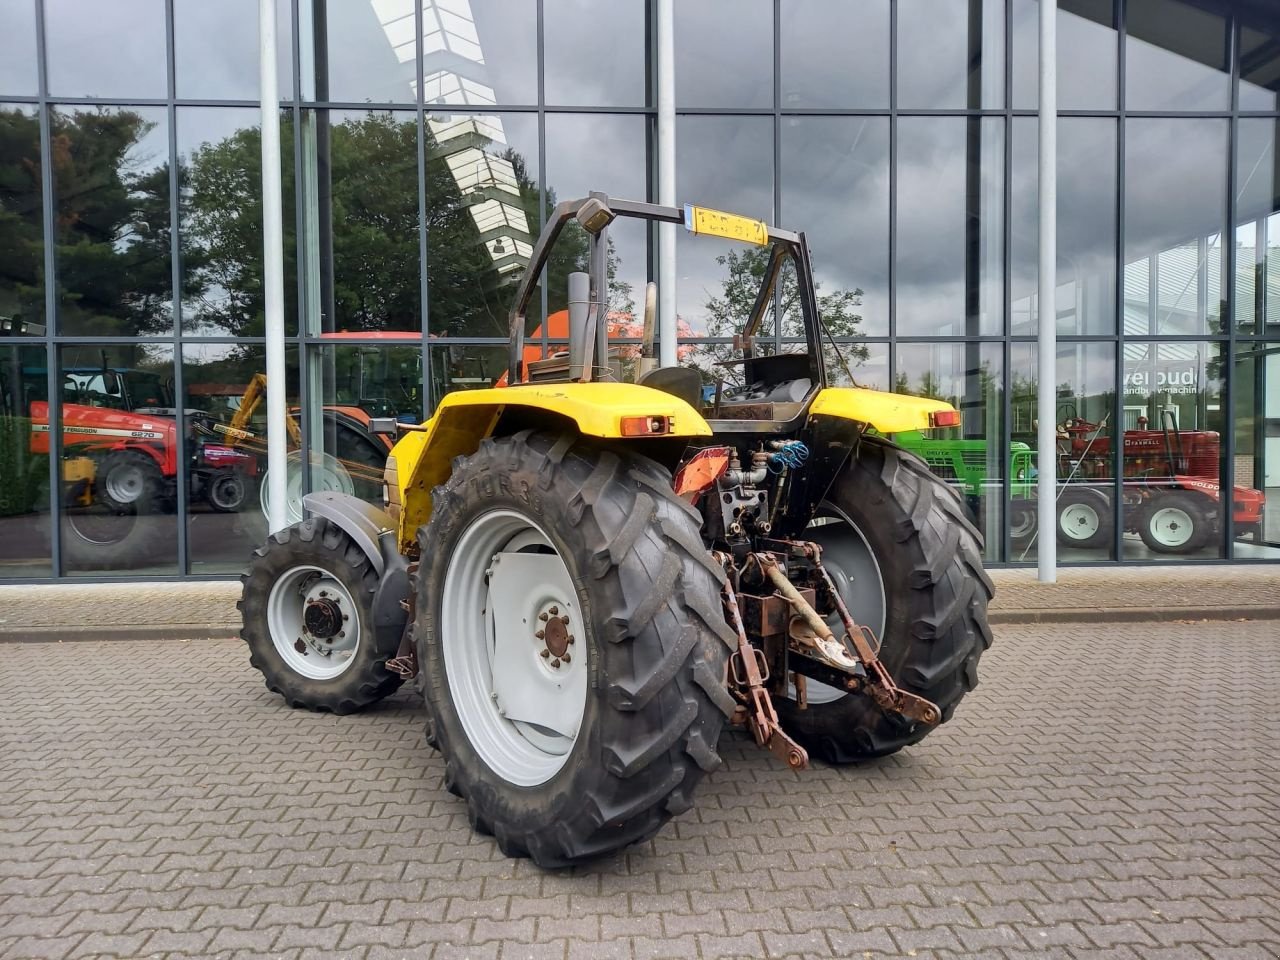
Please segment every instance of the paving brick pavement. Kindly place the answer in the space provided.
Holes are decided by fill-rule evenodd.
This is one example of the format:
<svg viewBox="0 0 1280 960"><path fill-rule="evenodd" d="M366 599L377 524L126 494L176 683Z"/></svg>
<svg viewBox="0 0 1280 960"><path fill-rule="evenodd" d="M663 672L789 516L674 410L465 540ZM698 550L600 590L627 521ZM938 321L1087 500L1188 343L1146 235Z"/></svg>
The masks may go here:
<svg viewBox="0 0 1280 960"><path fill-rule="evenodd" d="M705 782L694 807L652 841L588 868L552 873L500 856L492 840L472 835L461 804L442 789L442 761L423 745L420 706L407 691L361 715L342 718L291 711L265 690L236 641L6 644L0 678L0 957L443 958L930 957L1274 958L1280 955L1280 789L1280 631L1274 622L1151 625L1002 627L983 663L983 681L951 722L909 752L857 768L790 773L734 732L721 741L726 764Z"/></svg>
<svg viewBox="0 0 1280 960"><path fill-rule="evenodd" d="M1058 584L1038 583L1034 570L1022 568L990 571L998 591L990 607L993 622L1015 623L1129 619L1160 620L1198 617L1280 619L1280 568L1269 565L1187 565L1175 566L1066 568L1060 571ZM0 640L219 638L234 636L240 627L235 605L241 591L237 580L98 584L0 585Z"/></svg>

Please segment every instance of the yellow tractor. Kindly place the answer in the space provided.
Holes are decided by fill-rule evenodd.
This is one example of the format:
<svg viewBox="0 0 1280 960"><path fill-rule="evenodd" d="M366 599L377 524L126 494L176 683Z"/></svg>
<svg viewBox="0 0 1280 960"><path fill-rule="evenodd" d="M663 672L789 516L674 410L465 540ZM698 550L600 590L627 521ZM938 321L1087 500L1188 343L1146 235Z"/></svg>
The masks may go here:
<svg viewBox="0 0 1280 960"><path fill-rule="evenodd" d="M501 851L552 867L582 862L645 839L693 803L696 784L721 763L716 748L724 724L739 724L789 768L804 769L811 754L834 764L886 755L919 740L948 717L977 680L977 663L991 639L986 610L993 588L981 565L981 539L956 495L916 457L882 438L884 434L958 425L959 412L940 401L828 385L827 353L840 356L819 315L805 236L747 218L698 207L668 207L593 195L556 206L515 294L507 387L449 393L422 426L376 425L402 434L386 462L384 509L332 491L305 497L309 518L275 534L255 554L243 579L243 636L268 686L294 706L344 713L368 706L414 678L426 702L428 743L443 754L446 787L465 802L472 828L495 837ZM617 216L680 224L692 233L758 245L768 254L761 285L724 367L736 385L706 387L698 370L639 362L633 382L619 382L607 335L607 233ZM587 271L568 275L568 349L545 358L525 351L526 318L551 248L570 223L587 232ZM805 340L784 353L775 316L783 271L793 271ZM655 290L646 296L644 355L651 356Z"/></svg>

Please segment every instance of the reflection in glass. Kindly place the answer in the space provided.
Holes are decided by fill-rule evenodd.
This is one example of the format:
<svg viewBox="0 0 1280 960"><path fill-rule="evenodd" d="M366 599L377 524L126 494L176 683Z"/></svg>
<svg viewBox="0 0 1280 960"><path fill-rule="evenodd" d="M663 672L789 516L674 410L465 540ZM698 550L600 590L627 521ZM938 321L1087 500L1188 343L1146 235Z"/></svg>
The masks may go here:
<svg viewBox="0 0 1280 960"><path fill-rule="evenodd" d="M817 282L828 290L848 290L858 298L858 334L873 336L888 334L888 293L889 143L887 118L856 118L788 117L781 122L781 226L806 232Z"/></svg>
<svg viewBox="0 0 1280 960"><path fill-rule="evenodd" d="M683 201L773 222L772 119L765 117L683 116L677 118L677 194ZM748 268L742 259L751 255L751 249L730 241L696 236L683 230L677 230L677 313L694 335L732 336L744 322L752 301L734 296L734 271ZM731 316L720 317L714 302L728 300Z"/></svg>
<svg viewBox="0 0 1280 960"><path fill-rule="evenodd" d="M507 344L480 345L434 344L430 348L431 397L436 401L446 394L457 390L490 388L500 382L507 373L509 355ZM542 354L539 346L528 344L525 352L536 351L536 355L526 359L535 359Z"/></svg>
<svg viewBox="0 0 1280 960"><path fill-rule="evenodd" d="M1056 467L1058 480L1056 505L1058 558L1063 563L1114 559L1115 470L1114 466L1115 344L1102 342L1058 343L1056 365ZM1024 468L1033 482L1035 462L1039 458L1037 432L1038 349L1035 343L1016 342L1011 345L1010 393L1012 458L1016 462L1022 450L1032 459L1032 466ZM1013 486L1010 522L1012 549L1009 561L1035 562L1040 532L1037 527L1034 483Z"/></svg>
<svg viewBox="0 0 1280 960"><path fill-rule="evenodd" d="M1020 455L1012 473L1001 462L1003 394L1002 347L998 344L912 343L898 345L894 392L943 400L962 411L961 427L933 430L926 434L914 431L892 435L893 440L924 459L936 475L949 482L965 502L969 515L985 538L985 559L999 560L1003 479L1015 475L1020 482L1027 480L1025 455Z"/></svg>
<svg viewBox="0 0 1280 960"><path fill-rule="evenodd" d="M1219 343L1187 342L1161 343L1126 342L1124 349L1124 557L1147 559L1209 559L1223 556L1223 504L1219 503L1225 453L1220 435L1225 425L1221 399L1223 380L1222 347ZM1255 491L1237 489L1233 497L1235 517L1243 525L1250 526L1261 522L1261 495Z"/></svg>
<svg viewBox="0 0 1280 960"><path fill-rule="evenodd" d="M35 107L0 104L0 261L0 337L44 334L46 330L44 299L44 238L42 206L40 131Z"/></svg>
<svg viewBox="0 0 1280 960"><path fill-rule="evenodd" d="M62 335L126 336L165 334L172 330L172 286L170 246L170 201L166 112L160 107L103 107L89 108L50 108L52 136L60 157L53 165L56 234L58 331Z"/></svg>
<svg viewBox="0 0 1280 960"><path fill-rule="evenodd" d="M1234 558L1280 557L1280 344L1259 343L1237 346L1233 385L1235 452L1233 481L1236 487L1261 491L1265 497L1260 523L1255 526L1237 519L1232 549Z"/></svg>
<svg viewBox="0 0 1280 960"><path fill-rule="evenodd" d="M906 118L899 119L897 198L897 332L901 335L959 335L1000 334L1003 330L1003 123L999 118Z"/></svg>
<svg viewBox="0 0 1280 960"><path fill-rule="evenodd" d="M35 95L38 91L36 52L35 0L0 0L0 23L5 24L5 29L0 32L0 95Z"/></svg>
<svg viewBox="0 0 1280 960"><path fill-rule="evenodd" d="M427 274L431 333L436 336L507 337L509 330L508 315L515 286L528 262L541 220L539 213L537 117L523 114L483 115L432 113L427 116L426 147Z"/></svg>
<svg viewBox="0 0 1280 960"><path fill-rule="evenodd" d="M160 344L62 346L60 367L64 492L61 544L65 572L93 574L111 571L169 575L177 571L175 506L177 493L179 445L173 384L173 347ZM44 424L47 439L47 403L32 402L32 420Z"/></svg>
<svg viewBox="0 0 1280 960"><path fill-rule="evenodd" d="M253 0L219 0L215 4L197 0L174 0L174 25L176 96L180 98L259 100L259 49L256 23L258 4ZM291 99L293 86L291 3L276 0L278 88L281 99ZM254 24L254 29L246 29L246 24Z"/></svg>
<svg viewBox="0 0 1280 960"><path fill-rule="evenodd" d="M1227 121L1214 119L1173 119L1131 118L1126 122L1124 328L1128 336L1221 333L1224 285L1222 247L1226 218Z"/></svg>
<svg viewBox="0 0 1280 960"><path fill-rule="evenodd" d="M184 420L190 485L187 506L188 554L191 572L205 574L239 572L248 553L267 535L263 496L266 476L265 358L261 345L189 344L183 346ZM289 348L286 358L286 404L295 423L298 398L298 364L296 348ZM297 436L291 436L289 447L289 480L301 489Z"/></svg>
<svg viewBox="0 0 1280 960"><path fill-rule="evenodd" d="M1072 117L1059 119L1058 156L1058 251L1056 305L1059 335L1113 334L1115 330L1116 124L1114 120ZM1038 132L1035 118L1013 119L1011 190L1011 250L1012 334L1017 335L1035 334L1038 323Z"/></svg>
<svg viewBox="0 0 1280 960"><path fill-rule="evenodd" d="M773 106L773 5L771 0L701 0L674 4L675 93L676 107L738 107L761 108Z"/></svg>
<svg viewBox="0 0 1280 960"><path fill-rule="evenodd" d="M897 56L898 107L935 109L998 108L1004 105L1005 0L898 0Z"/></svg>
<svg viewBox="0 0 1280 960"><path fill-rule="evenodd" d="M47 427L47 364L45 346L18 345L0 329L0 578L51 576L49 533L49 449Z"/></svg>
<svg viewBox="0 0 1280 960"><path fill-rule="evenodd" d="M1274 23L1268 28L1250 24L1242 24L1240 29L1239 74L1239 109L1275 111L1280 108L1280 30Z"/></svg>
<svg viewBox="0 0 1280 960"><path fill-rule="evenodd" d="M416 99L416 55L414 10L410 0L391 0L385 3L347 2L332 3L327 0L298 0L301 53L301 80L303 97L307 100L385 103L414 103Z"/></svg>
<svg viewBox="0 0 1280 960"><path fill-rule="evenodd" d="M644 0L616 0L603 4L593 0L544 0L545 94L547 104L577 106L643 106L646 102L646 5ZM602 35L615 39L609 46L607 68L602 70L600 59L583 53L594 49ZM530 95L526 89L522 97L506 96L499 102L516 103Z"/></svg>
<svg viewBox="0 0 1280 960"><path fill-rule="evenodd" d="M215 107L177 107L176 114L179 180L182 318L183 332L190 336L263 336L265 311L262 267L261 146L258 109ZM297 238L292 111L284 110L280 118L285 317L287 335L297 331Z"/></svg>
<svg viewBox="0 0 1280 960"><path fill-rule="evenodd" d="M1230 105L1230 50L1228 21L1225 16L1184 0L1126 0L1126 109L1131 110L1227 110Z"/></svg>
<svg viewBox="0 0 1280 960"><path fill-rule="evenodd" d="M1057 46L1057 104L1061 110L1115 109L1117 104L1118 34L1116 30L1112 0L1059 0L1056 22ZM1012 0L1012 104L1015 109L1035 109L1038 104L1038 30L1040 10L1039 0Z"/></svg>
<svg viewBox="0 0 1280 960"><path fill-rule="evenodd" d="M303 114L303 218L312 279L307 328L314 332L394 331L413 332L421 329L420 259L416 114L405 111L367 111L306 110Z"/></svg>
<svg viewBox="0 0 1280 960"><path fill-rule="evenodd" d="M1238 124L1236 181L1237 197L1235 242L1233 253L1235 260L1235 318L1238 331L1248 333L1280 329L1280 174L1280 153L1276 150L1280 137L1280 121L1265 119L1241 119Z"/></svg>
<svg viewBox="0 0 1280 960"><path fill-rule="evenodd" d="M422 8L424 75L424 102L428 105L460 104L484 108L496 103L509 105L537 103L536 60L537 22L535 0L418 0ZM410 0L397 0L392 5L398 13L406 11L410 21L405 29L412 30L412 10Z"/></svg>
<svg viewBox="0 0 1280 960"><path fill-rule="evenodd" d="M46 55L49 91L54 96L93 97L134 97L163 98L168 94L166 71L166 17L164 0L116 0L108 14L97 0L59 0L44 3Z"/></svg>
<svg viewBox="0 0 1280 960"><path fill-rule="evenodd" d="M834 4L820 0L789 0L780 24L781 88L781 109L832 107L844 109L861 108L887 108L889 104L889 0L867 0L852 4Z"/></svg>

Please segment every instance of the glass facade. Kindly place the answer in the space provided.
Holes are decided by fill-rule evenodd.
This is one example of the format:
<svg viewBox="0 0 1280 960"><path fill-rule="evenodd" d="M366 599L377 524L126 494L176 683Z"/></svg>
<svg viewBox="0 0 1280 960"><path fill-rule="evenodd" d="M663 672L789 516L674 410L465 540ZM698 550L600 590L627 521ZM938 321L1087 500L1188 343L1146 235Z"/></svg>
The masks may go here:
<svg viewBox="0 0 1280 960"><path fill-rule="evenodd" d="M1057 450L1036 452L1037 0L690 0L676 4L677 198L736 211L808 232L823 313L838 342L827 361L834 380L950 400L963 412L961 427L899 439L956 486L985 537L989 563L1032 563L1038 552L1033 484L1040 455L1057 459L1060 558L1067 563L1280 559L1280 24L1271 0L1059 0ZM265 532L265 433L261 189L255 2L127 0L106 19L86 0L0 0L0 580L232 575ZM337 489L379 501L386 443L367 428L371 416L422 420L445 392L493 385L505 374L507 306L541 225L556 201L595 189L644 200L656 198L654 9L641 0L279 0L279 47L288 342L288 490ZM679 234L676 283L681 360L707 369L727 351L741 311L738 280L755 266L736 248ZM612 230L610 307L625 335L657 265L655 231L634 220ZM586 249L580 235L552 257L530 318L536 344L562 339L566 276ZM782 277L776 348L799 349Z"/></svg>

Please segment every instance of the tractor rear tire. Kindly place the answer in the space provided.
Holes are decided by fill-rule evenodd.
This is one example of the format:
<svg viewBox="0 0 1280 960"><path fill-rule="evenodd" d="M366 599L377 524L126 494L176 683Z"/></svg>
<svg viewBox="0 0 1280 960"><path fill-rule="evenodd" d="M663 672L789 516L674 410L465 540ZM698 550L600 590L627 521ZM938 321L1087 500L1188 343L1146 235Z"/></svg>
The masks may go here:
<svg viewBox="0 0 1280 960"><path fill-rule="evenodd" d="M401 685L401 678L387 669L386 662L397 654L401 631L374 626L373 599L379 584L378 574L366 554L340 527L318 516L293 525L270 536L265 545L255 550L247 571L241 575L242 597L237 606L242 616L241 636L250 648L250 664L262 673L268 689L282 696L291 707L348 715L388 696ZM320 607L313 621L304 615L311 604Z"/></svg>
<svg viewBox="0 0 1280 960"><path fill-rule="evenodd" d="M1140 509L1137 524L1139 534L1144 544L1156 554L1177 555L1194 553L1206 545L1214 531L1209 512L1212 504L1206 496L1187 490L1172 490L1155 493Z"/></svg>
<svg viewBox="0 0 1280 960"><path fill-rule="evenodd" d="M871 626L881 639L879 658L900 688L931 700L942 710L942 722L948 721L962 697L976 686L978 659L992 641L986 607L995 590L982 565L982 538L952 488L932 474L924 460L879 438L864 437L856 457L835 480L818 516L826 521L811 526L805 535L824 546L825 561L855 621ZM836 765L886 756L920 740L934 728L887 714L864 693L840 694L809 681L808 707L801 711L793 699L774 698L783 727L816 757Z"/></svg>
<svg viewBox="0 0 1280 960"><path fill-rule="evenodd" d="M115 450L102 457L96 470L95 491L102 503L117 513L131 512L140 515L160 512L160 502L164 484L163 473L153 457L138 450Z"/></svg>
<svg viewBox="0 0 1280 960"><path fill-rule="evenodd" d="M415 635L430 742L444 755L446 788L465 801L473 829L494 836L502 851L552 869L592 860L653 836L670 817L690 808L696 783L720 764L716 741L735 704L725 688L726 666L736 638L725 621L721 597L724 574L703 546L697 513L673 493L669 472L643 456L606 450L578 437L526 431L511 437L484 440L476 454L455 459L448 483L433 490L431 521L420 530Z"/></svg>

